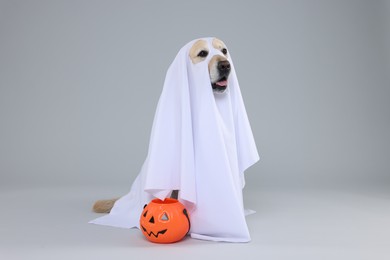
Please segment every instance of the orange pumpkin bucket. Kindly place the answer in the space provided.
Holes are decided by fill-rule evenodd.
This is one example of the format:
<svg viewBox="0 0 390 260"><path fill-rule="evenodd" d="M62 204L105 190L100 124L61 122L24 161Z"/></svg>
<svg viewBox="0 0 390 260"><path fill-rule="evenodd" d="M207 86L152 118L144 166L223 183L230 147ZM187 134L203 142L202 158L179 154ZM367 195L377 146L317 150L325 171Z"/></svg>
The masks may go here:
<svg viewBox="0 0 390 260"><path fill-rule="evenodd" d="M148 204L146 204L140 217L140 228L145 237L151 242L160 243L172 243L180 241L190 231L190 222L188 213L185 207L177 199L166 198L165 200L155 199Z"/></svg>

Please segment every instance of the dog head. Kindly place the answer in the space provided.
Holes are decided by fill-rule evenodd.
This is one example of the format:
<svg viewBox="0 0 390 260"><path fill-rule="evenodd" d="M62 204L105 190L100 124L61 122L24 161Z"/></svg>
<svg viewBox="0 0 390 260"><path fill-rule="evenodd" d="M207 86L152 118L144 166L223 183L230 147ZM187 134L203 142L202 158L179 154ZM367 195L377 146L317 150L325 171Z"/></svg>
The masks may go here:
<svg viewBox="0 0 390 260"><path fill-rule="evenodd" d="M216 93L224 93L228 86L228 78L230 74L231 68L230 63L228 59L228 51L226 46L220 39L214 38L210 47L209 46L206 40L201 39L194 42L190 49L189 53L189 57L194 65L203 62L208 62L208 68L211 86L215 94Z"/></svg>

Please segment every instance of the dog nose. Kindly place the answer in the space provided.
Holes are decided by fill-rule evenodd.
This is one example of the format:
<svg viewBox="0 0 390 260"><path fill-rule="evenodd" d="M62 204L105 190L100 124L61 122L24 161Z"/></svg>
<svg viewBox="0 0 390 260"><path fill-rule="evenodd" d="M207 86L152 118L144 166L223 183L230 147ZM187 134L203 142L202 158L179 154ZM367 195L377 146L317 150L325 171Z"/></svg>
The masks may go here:
<svg viewBox="0 0 390 260"><path fill-rule="evenodd" d="M227 60L223 61L219 61L217 67L220 73L226 75L228 75L230 72L231 67L229 61Z"/></svg>

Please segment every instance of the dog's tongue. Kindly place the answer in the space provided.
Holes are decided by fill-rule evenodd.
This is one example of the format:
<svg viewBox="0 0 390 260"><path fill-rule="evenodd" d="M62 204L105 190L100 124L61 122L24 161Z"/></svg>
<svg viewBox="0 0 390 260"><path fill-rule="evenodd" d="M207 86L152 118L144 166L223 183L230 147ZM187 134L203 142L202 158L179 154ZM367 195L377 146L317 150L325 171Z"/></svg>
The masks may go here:
<svg viewBox="0 0 390 260"><path fill-rule="evenodd" d="M223 81L216 82L216 85L221 86L227 86L227 80L223 80Z"/></svg>

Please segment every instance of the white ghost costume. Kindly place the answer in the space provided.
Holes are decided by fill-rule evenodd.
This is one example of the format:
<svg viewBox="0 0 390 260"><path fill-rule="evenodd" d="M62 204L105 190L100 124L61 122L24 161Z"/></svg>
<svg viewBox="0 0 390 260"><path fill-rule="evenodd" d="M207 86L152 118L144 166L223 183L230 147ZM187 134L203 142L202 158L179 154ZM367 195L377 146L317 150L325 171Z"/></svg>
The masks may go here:
<svg viewBox="0 0 390 260"><path fill-rule="evenodd" d="M150 139L148 154L140 172L132 185L129 193L118 200L109 214L91 221L90 223L127 228L138 227L143 206L156 197L162 199L169 197L173 190L179 190L179 201L185 205L189 212L191 224L190 235L194 238L207 240L233 242L247 242L251 240L245 218L248 211L244 211L242 191L245 184L244 171L260 159L259 158L230 54L228 58L231 68L226 91L221 94L213 92L210 81L208 63L214 55L224 56L220 50L214 48L212 42L214 38L203 38L208 44L209 53L204 61L194 64L189 57L189 51L196 40L190 42L181 49L167 71L162 93L157 107Z"/></svg>

